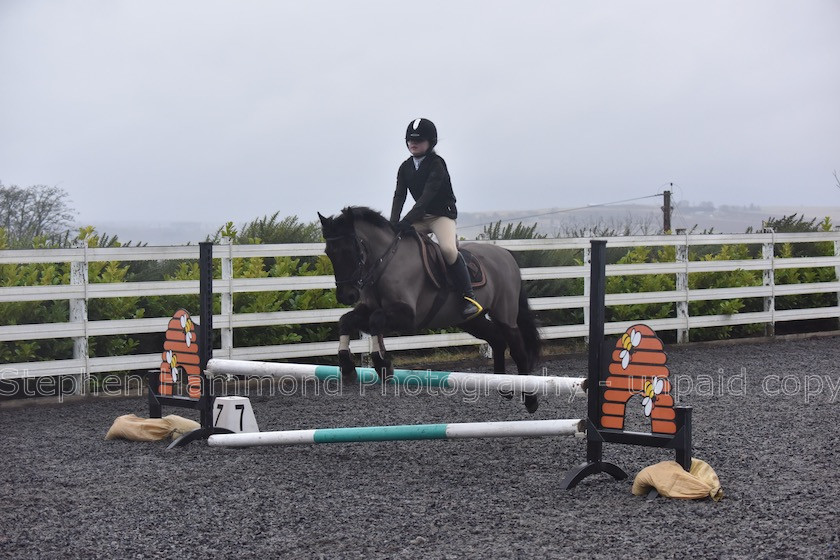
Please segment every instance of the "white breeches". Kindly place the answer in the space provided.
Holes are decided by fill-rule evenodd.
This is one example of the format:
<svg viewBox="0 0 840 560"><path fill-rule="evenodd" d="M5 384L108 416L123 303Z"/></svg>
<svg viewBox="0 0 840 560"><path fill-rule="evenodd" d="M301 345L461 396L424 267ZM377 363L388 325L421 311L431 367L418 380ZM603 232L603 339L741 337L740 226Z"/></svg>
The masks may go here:
<svg viewBox="0 0 840 560"><path fill-rule="evenodd" d="M456 224L455 220L441 216L435 216L427 215L424 219L412 224L417 231L424 234L433 233L441 249L442 254L447 264L450 265L454 263L458 256L456 229Z"/></svg>

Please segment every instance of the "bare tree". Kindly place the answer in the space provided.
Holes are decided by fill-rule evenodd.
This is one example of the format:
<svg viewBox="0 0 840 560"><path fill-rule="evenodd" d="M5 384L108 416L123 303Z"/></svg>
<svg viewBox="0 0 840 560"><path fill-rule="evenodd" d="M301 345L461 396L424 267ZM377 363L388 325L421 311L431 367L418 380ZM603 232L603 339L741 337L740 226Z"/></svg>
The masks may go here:
<svg viewBox="0 0 840 560"><path fill-rule="evenodd" d="M840 178L838 175L837 171L835 170L833 174L835 179L836 185L839 189L840 187Z"/></svg>
<svg viewBox="0 0 840 560"><path fill-rule="evenodd" d="M15 246L28 246L37 237L46 237L60 235L68 230L76 213L69 204L67 192L56 186L38 185L22 188L15 185L6 186L0 183L0 228L4 229L11 244Z"/></svg>

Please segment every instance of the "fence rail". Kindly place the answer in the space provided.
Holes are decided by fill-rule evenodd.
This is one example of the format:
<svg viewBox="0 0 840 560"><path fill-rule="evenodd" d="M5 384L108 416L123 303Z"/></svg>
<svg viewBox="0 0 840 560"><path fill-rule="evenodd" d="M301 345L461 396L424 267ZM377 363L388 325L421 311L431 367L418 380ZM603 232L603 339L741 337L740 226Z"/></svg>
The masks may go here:
<svg viewBox="0 0 840 560"><path fill-rule="evenodd" d="M687 341L691 329L725 325L766 324L770 333L777 322L840 317L840 231L813 233L773 233L706 235L662 235L607 238L609 249L643 247L677 247L675 262L607 265L607 276L668 274L676 277L675 291L606 294L606 306L674 303L676 318L647 319L606 323L606 333L620 333L634 322L645 320L655 331L677 331L679 341ZM0 265L47 263L71 263L71 284L43 286L20 286L0 287L0 303L67 300L70 308L68 323L0 325L0 342L65 338L74 340L74 359L35 362L0 364L0 379L65 375L76 375L83 381L89 374L156 368L160 363L160 353L99 357L88 356L88 342L91 337L153 333L165 331L169 317L88 321L87 306L92 299L198 294L198 280L107 283L90 283L87 278L88 264L112 261L198 261L198 246L86 248L0 251ZM323 255L323 243L256 245L235 245L224 243L213 248L215 257L221 261L222 278L214 280L214 291L222 296L222 313L213 317L214 326L222 331L222 348L215 351L218 357L258 360L285 359L334 355L338 342L321 342L253 347L233 347L233 329L265 326L334 323L346 312L345 308L251 313L233 313L232 295L250 292L333 289L333 276L302 276L263 278L232 278L232 259L256 257L302 257ZM588 330L588 238L478 241L501 246L515 252L573 250L582 253L581 265L522 268L522 276L526 282L551 279L583 279L584 294L531 298L531 307L538 311L570 309L583 309L584 322L580 324L543 326L540 333L547 339L586 337ZM738 270L763 271L763 285L689 290L687 278L690 274ZM478 340L464 333L388 337L388 350L405 350L481 344ZM763 297L764 311L725 315L689 316L688 302ZM690 260L691 249L732 244L761 245L761 258L723 261ZM787 269L833 267L835 281L794 284L776 284L775 271ZM775 297L821 293L833 294L836 305L821 308L775 310ZM779 258L774 254L777 244L833 242L834 256ZM359 354L369 351L367 338L351 341L351 349Z"/></svg>

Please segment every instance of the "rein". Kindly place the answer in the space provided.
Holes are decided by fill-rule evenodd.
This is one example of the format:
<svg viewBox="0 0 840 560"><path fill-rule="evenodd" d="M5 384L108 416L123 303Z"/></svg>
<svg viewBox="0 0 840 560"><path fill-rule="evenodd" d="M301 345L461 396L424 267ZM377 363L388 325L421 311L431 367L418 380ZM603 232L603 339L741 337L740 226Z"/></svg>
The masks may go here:
<svg viewBox="0 0 840 560"><path fill-rule="evenodd" d="M366 262L366 246L363 240L358 237L355 232L351 235L345 235L326 238L326 241L333 241L350 237L354 239L359 250L359 257L356 268L350 278L343 280L336 279L336 285L354 283L356 287L360 290L375 283L387 267L396 252L398 246L401 239L401 234L397 233L394 239L385 251L365 273L364 269Z"/></svg>

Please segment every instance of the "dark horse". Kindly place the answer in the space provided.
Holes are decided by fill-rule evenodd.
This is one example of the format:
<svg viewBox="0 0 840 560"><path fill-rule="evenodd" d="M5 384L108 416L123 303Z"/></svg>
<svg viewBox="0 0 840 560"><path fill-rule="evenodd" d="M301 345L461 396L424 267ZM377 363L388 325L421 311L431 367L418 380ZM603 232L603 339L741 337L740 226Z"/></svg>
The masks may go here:
<svg viewBox="0 0 840 560"><path fill-rule="evenodd" d="M505 373L505 352L508 347L520 374L532 372L539 358L541 342L533 314L529 306L518 266L512 254L505 249L490 244L466 243L461 245L481 262L486 282L476 290L476 296L488 314L465 321L461 315L464 299L447 287L438 288L427 274L422 260L419 239L413 234L401 236L382 214L367 207L347 207L337 216L326 218L319 213L327 254L334 267L337 299L340 303L356 306L339 320L339 362L343 377L349 380L356 379L355 365L349 349L349 336L357 331L369 332L374 342L373 366L387 378L393 374L392 365L383 345L383 334L390 332L413 332L423 328L443 328L455 325L477 338L485 340L492 347L495 373ZM525 404L530 413L538 407L536 395L525 395Z"/></svg>

